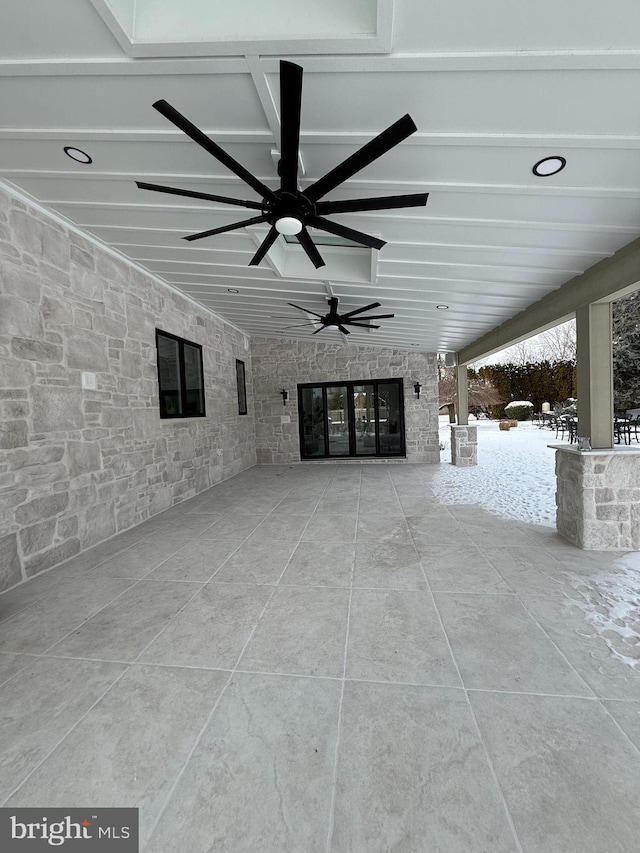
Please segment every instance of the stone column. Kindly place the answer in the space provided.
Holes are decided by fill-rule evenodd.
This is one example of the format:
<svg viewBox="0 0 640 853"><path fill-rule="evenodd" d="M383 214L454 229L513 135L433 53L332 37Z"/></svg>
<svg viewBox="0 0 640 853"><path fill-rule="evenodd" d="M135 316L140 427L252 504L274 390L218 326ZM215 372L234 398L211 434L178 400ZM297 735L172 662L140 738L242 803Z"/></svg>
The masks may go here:
<svg viewBox="0 0 640 853"><path fill-rule="evenodd" d="M468 388L467 365L463 364L456 367L456 399L457 419L458 425L468 425Z"/></svg>
<svg viewBox="0 0 640 853"><path fill-rule="evenodd" d="M592 448L613 448L613 390L611 322L611 303L606 302L588 305L576 311L577 355L578 431L579 436L589 437Z"/></svg>
<svg viewBox="0 0 640 853"><path fill-rule="evenodd" d="M477 426L461 425L451 425L451 464L458 466L465 467L477 465Z"/></svg>
<svg viewBox="0 0 640 853"><path fill-rule="evenodd" d="M556 496L558 533L578 547L587 550L640 550L640 449L630 448L581 452L569 446L556 447Z"/></svg>

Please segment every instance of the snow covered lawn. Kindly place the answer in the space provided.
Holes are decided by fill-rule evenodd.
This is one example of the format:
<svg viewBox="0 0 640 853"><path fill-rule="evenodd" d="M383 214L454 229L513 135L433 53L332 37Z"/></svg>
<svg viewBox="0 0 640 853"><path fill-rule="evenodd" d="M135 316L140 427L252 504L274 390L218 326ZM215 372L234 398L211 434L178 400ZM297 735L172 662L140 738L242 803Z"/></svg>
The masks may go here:
<svg viewBox="0 0 640 853"><path fill-rule="evenodd" d="M450 426L447 416L440 416L440 439L445 448L441 453L441 464L434 472L429 484L441 502L447 504L459 503L476 504L501 517L548 526L555 526L555 452L546 445L563 442L555 440L555 431L540 428L529 422L522 422L508 431L500 431L498 421L480 420L470 417L470 426L478 426L478 465L470 468L453 467L450 463Z"/></svg>

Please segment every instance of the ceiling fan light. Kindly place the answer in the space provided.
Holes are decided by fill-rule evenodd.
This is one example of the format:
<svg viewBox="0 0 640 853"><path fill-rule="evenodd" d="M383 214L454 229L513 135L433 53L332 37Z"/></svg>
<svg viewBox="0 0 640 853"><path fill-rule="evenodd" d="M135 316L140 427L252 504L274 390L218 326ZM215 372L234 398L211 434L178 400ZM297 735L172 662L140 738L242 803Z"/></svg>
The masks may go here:
<svg viewBox="0 0 640 853"><path fill-rule="evenodd" d="M295 235L301 232L304 224L298 219L294 217L284 216L275 221L275 228L280 234L287 235Z"/></svg>

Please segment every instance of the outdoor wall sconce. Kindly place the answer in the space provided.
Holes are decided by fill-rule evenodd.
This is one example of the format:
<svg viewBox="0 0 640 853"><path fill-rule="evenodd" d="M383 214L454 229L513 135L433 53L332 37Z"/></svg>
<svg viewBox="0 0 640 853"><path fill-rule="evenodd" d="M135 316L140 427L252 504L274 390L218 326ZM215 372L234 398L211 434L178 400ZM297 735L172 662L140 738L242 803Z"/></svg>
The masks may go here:
<svg viewBox="0 0 640 853"><path fill-rule="evenodd" d="M416 381L414 385L414 391L416 395L416 398L419 399L420 395L421 385L420 383Z"/></svg>
<svg viewBox="0 0 640 853"><path fill-rule="evenodd" d="M282 389L280 393L282 397L283 401L283 405L287 406L286 405L286 403L288 399L288 392L284 389Z"/></svg>

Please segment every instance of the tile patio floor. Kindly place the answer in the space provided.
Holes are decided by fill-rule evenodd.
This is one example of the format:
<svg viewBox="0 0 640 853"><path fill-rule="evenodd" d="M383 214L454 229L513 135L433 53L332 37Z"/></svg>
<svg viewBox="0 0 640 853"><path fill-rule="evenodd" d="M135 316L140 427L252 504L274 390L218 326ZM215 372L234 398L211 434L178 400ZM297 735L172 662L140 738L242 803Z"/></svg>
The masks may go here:
<svg viewBox="0 0 640 853"><path fill-rule="evenodd" d="M253 468L0 597L0 803L15 806L139 806L142 850L151 853L334 851L421 853L632 853L640 848L640 666L633 668L633 639L595 630L621 581L631 604L639 598L640 573L617 555L585 553L563 543L551 529L501 520L474 506L442 506L429 490L429 465L307 465ZM638 614L617 608L618 625L638 633Z"/></svg>

